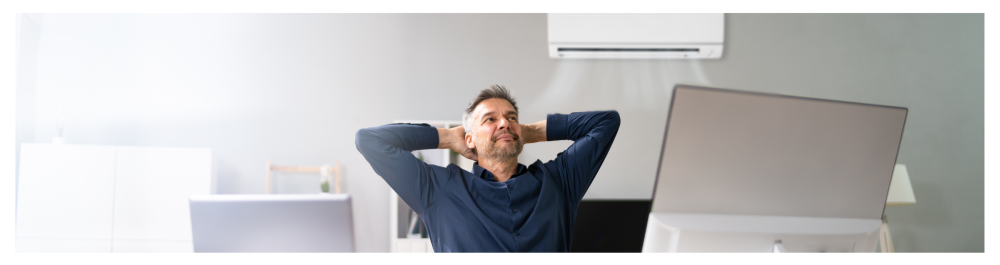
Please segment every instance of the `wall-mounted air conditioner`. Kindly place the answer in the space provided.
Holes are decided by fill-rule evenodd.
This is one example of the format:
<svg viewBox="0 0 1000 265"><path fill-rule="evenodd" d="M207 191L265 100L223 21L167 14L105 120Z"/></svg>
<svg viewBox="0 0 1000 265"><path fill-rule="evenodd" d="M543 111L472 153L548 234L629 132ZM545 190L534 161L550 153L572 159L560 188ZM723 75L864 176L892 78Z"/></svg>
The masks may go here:
<svg viewBox="0 0 1000 265"><path fill-rule="evenodd" d="M723 53L724 35L724 14L548 14L548 36L550 58L664 59L677 58L720 59Z"/></svg>

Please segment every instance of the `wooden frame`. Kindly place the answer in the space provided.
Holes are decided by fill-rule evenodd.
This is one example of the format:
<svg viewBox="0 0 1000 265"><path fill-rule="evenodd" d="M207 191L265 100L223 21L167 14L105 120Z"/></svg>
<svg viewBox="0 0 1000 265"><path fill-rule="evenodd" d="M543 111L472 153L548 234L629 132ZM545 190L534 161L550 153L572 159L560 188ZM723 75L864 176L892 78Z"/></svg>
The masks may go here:
<svg viewBox="0 0 1000 265"><path fill-rule="evenodd" d="M316 173L320 173L322 176L322 171L323 167L291 166L277 166L271 165L270 161L268 158L266 168L266 181L267 179L266 188L266 194L270 194L271 173L272 171L293 172ZM340 194L340 165L339 161L336 161L335 166L330 167L330 171L335 174L334 189L335 193Z"/></svg>

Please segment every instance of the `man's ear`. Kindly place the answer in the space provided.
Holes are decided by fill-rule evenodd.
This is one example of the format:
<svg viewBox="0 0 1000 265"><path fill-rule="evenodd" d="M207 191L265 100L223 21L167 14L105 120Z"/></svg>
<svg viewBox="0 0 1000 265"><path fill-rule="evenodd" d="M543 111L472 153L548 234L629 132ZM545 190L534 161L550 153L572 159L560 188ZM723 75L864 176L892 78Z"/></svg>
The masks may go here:
<svg viewBox="0 0 1000 265"><path fill-rule="evenodd" d="M470 134L466 134L465 137L467 148L471 149L475 149L475 143L472 139L472 135Z"/></svg>

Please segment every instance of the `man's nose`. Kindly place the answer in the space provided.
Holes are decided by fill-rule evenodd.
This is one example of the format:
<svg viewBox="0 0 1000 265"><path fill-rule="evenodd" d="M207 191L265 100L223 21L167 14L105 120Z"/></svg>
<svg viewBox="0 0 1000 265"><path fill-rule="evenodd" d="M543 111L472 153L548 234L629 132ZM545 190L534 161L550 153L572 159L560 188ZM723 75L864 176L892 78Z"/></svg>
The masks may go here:
<svg viewBox="0 0 1000 265"><path fill-rule="evenodd" d="M509 126L509 121L506 119L500 119L500 120L498 124L498 130L503 130L508 128Z"/></svg>

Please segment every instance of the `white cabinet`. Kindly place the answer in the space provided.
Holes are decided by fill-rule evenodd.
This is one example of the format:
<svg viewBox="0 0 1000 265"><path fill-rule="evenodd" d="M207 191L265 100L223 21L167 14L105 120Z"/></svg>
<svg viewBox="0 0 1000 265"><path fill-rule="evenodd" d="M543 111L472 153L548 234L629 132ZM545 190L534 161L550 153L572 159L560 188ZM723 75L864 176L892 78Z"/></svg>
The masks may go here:
<svg viewBox="0 0 1000 265"><path fill-rule="evenodd" d="M23 144L21 150L16 212L15 249L19 252L111 252L111 239L114 210L115 158L116 152L115 147L67 145Z"/></svg>
<svg viewBox="0 0 1000 265"><path fill-rule="evenodd" d="M413 229L411 216L416 216L408 206L398 196L390 187L389 199L390 203L389 211L390 215L390 246L391 252L433 252L433 248L428 238L422 238L418 236L410 235L409 231ZM471 171L473 162L452 151L444 149L430 149L428 150L419 150L413 152L415 156L422 156L424 161L430 164L445 166L449 164L455 164L464 169ZM461 121L405 121L393 121L396 123L415 123L413 124L425 123L438 128L452 128L461 126Z"/></svg>
<svg viewBox="0 0 1000 265"><path fill-rule="evenodd" d="M176 148L76 145L22 144L17 199L15 246L16 252L193 252L188 196L211 194L211 150L203 148Z"/></svg>

